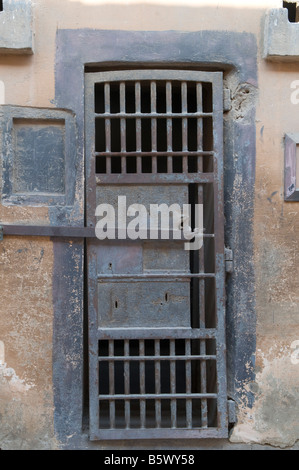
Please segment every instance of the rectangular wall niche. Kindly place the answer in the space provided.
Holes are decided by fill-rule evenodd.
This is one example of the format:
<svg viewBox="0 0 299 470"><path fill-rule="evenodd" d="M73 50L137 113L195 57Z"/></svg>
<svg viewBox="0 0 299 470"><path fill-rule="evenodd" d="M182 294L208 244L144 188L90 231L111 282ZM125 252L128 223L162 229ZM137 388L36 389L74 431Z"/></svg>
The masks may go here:
<svg viewBox="0 0 299 470"><path fill-rule="evenodd" d="M22 203L29 204L61 205L72 204L74 193L72 171L74 170L72 162L76 153L76 138L74 116L67 111L61 110L2 106L3 113L1 121L4 137L2 146L3 162L3 187L2 202L7 203Z"/></svg>
<svg viewBox="0 0 299 470"><path fill-rule="evenodd" d="M65 191L65 122L61 120L36 120L14 119L13 124L13 146L14 150L13 173L13 193L46 193L63 194Z"/></svg>
<svg viewBox="0 0 299 470"><path fill-rule="evenodd" d="M284 183L285 187L285 201L299 201L299 158L298 160L299 153L298 149L299 145L299 132L294 134L285 134L285 179Z"/></svg>

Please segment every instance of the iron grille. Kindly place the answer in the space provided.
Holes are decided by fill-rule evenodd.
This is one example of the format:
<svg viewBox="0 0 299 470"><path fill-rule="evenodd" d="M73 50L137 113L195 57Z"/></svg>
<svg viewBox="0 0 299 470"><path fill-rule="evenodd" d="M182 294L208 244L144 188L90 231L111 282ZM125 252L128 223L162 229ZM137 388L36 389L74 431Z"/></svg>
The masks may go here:
<svg viewBox="0 0 299 470"><path fill-rule="evenodd" d="M150 202L180 202L203 205L204 217L203 247L197 251L184 251L181 240L166 241L134 240L88 241L89 356L90 398L90 439L105 439L227 437L227 432L224 301L224 273L222 123L222 73L159 70L86 73L85 102L86 112L87 223L91 228L95 226L95 207L102 200L116 205L117 194L123 194L131 201L144 203L149 197Z"/></svg>
<svg viewBox="0 0 299 470"><path fill-rule="evenodd" d="M123 429L146 428L150 429L163 428L179 428L188 429L212 426L213 422L217 396L214 379L216 362L214 340L187 339L165 339L145 340L141 339L133 340L100 340L99 345L99 417L100 427L107 428L111 425L117 429ZM206 354L206 345L211 349L210 354ZM112 394L116 397L111 400Z"/></svg>

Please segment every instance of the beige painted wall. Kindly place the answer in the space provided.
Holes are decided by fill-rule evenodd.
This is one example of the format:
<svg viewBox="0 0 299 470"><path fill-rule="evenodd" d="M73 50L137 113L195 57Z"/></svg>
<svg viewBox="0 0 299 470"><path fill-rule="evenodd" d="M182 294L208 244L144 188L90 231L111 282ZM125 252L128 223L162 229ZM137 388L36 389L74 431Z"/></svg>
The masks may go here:
<svg viewBox="0 0 299 470"><path fill-rule="evenodd" d="M296 342L299 338L299 282L298 278L299 218L299 202L284 202L284 152L283 137L285 133L298 132L299 106L291 103L291 83L299 77L299 64L289 64L269 63L259 60L259 103L256 116L256 136L257 150L255 215L254 219L255 235L255 257L257 321L256 383L247 385L256 395L256 402L252 411L244 410L243 423L237 426L232 437L233 442L242 440L270 443L274 445L289 445L294 443L299 434L298 418L299 366L296 359Z"/></svg>
<svg viewBox="0 0 299 470"><path fill-rule="evenodd" d="M299 366L294 359L294 341L299 340L299 288L298 263L299 203L285 203L283 199L283 137L285 132L298 132L299 106L291 103L291 82L299 78L299 63L282 64L268 63L262 59L260 47L258 58L258 98L256 118L257 140L256 193L254 225L257 314L257 382L245 385L257 395L253 410L248 409L246 405L240 410L239 421L231 437L231 442L267 443L283 446L293 445L299 436L298 422ZM4 341L5 355L0 364L0 398L10 422L6 420L2 433L2 448L39 448L55 446L53 431L53 405L51 367L52 304L51 295L51 276L53 260L51 241L21 240L10 238L0 245L0 341ZM55 35L58 28L83 28L141 30L174 30L197 31L203 29L249 32L256 35L258 47L262 45L263 18L267 8L279 8L282 2L269 0L236 2L232 0L223 1L167 0L138 1L70 0L35 0L33 4L35 41L35 53L31 56L0 56L1 103L29 106L54 106L54 77ZM18 208L0 209L0 220L47 221L48 215L42 210L28 209L26 214Z"/></svg>
<svg viewBox="0 0 299 470"><path fill-rule="evenodd" d="M266 7L274 8L281 4L278 0L248 1L225 0L220 2L215 0L151 0L143 1L131 0L127 1L121 0L35 0L33 4L35 39L35 54L30 57L0 57L1 77L6 89L6 103L33 106L51 106L51 102L54 98L54 75L55 37L57 29L64 29L89 28L117 30L168 30L195 31L207 29L214 30L222 30L245 31L260 35L262 16ZM14 79L10 80L13 72Z"/></svg>

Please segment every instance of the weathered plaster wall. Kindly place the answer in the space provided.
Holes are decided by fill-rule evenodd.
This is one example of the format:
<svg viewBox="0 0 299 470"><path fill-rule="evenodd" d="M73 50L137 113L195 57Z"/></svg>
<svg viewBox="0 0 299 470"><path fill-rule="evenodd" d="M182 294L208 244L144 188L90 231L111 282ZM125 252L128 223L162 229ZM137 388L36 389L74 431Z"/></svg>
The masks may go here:
<svg viewBox="0 0 299 470"><path fill-rule="evenodd" d="M299 436L298 422L299 370L293 343L299 339L299 312L298 239L299 203L286 203L283 199L283 135L287 132L298 132L299 106L291 103L291 81L299 79L299 66L294 64L267 63L262 57L263 20L266 8L280 8L281 2L272 0L244 2L223 1L148 1L144 3L136 1L72 0L36 0L33 4L35 54L31 56L0 56L0 78L5 88L5 94L1 99L7 104L55 107L55 58L57 29L87 28L121 30L164 30L197 31L204 30L246 32L255 34L258 46L258 90L251 93L250 98L256 100L256 147L255 215L253 220L255 256L252 260L256 282L251 288L255 296L257 327L255 380L238 386L252 392L253 403L247 403L247 393L239 405L238 422L230 438L231 443L270 444L274 446L293 446ZM8 449L28 448L54 448L58 445L54 431L54 407L52 367L53 302L52 290L53 268L53 243L46 239L19 239L10 237L0 244L0 339L5 345L0 360L0 447ZM4 222L48 223L50 219L47 208L0 207L0 220ZM241 121L250 110L251 100L244 101L240 90L232 110ZM233 158L239 159L237 151Z"/></svg>
<svg viewBox="0 0 299 470"><path fill-rule="evenodd" d="M4 344L4 352L0 365L0 415L1 423L0 440L2 449L21 449L46 448L53 443L53 421L51 417L53 410L53 398L51 372L52 326L52 279L53 256L51 244L37 239L22 239L11 237L5 241L5 246L1 247L1 309L0 324L1 338Z"/></svg>
<svg viewBox="0 0 299 470"><path fill-rule="evenodd" d="M257 110L257 149L255 221L255 255L257 326L256 381L247 384L248 389L254 391L255 403L251 410L245 406L232 437L233 441L261 442L284 447L293 445L298 437L298 402L299 372L295 344L299 335L298 321L299 317L298 294L299 290L298 273L298 203L284 202L284 145L283 141L284 133L298 130L299 106L291 102L291 83L299 77L299 64L286 65L282 64L271 64L260 60L259 69L259 106Z"/></svg>
<svg viewBox="0 0 299 470"><path fill-rule="evenodd" d="M30 238L7 237L0 247L0 296L1 300L0 315L0 335L3 346L0 361L0 440L2 449L18 449L45 448L53 439L53 421L51 417L53 407L51 369L52 329L52 283L53 253L52 244L45 240ZM47 223L48 217L46 208L0 207L0 220L9 223Z"/></svg>
<svg viewBox="0 0 299 470"><path fill-rule="evenodd" d="M0 434L1 448L9 448L55 448L55 438L53 418L54 411L53 388L53 309L59 296L59 287L66 275L63 263L54 288L54 244L49 239L42 237L14 237L6 236L0 247L0 273L1 283L0 332L2 348L2 355L0 361L0 413L1 419ZM12 152L14 139L8 139L8 115L14 109L4 105L0 110L0 145L2 153L1 178L1 196L0 217L1 223L48 226L69 224L78 225L82 218L82 203L74 200L74 177L65 176L65 185L69 186L64 205L55 205L56 195L49 195L32 191L31 195L32 199L26 201L26 187L23 195L18 191L19 183L15 186L16 174L16 160L14 154L14 172L8 172L7 156ZM29 122L40 122L44 118L43 125L61 111L60 118L64 117L64 143L70 143L69 151L63 155L65 167L71 165L71 175L76 174L73 169L78 166L76 160L76 135L71 113L59 110L41 110L37 111L33 108L26 108ZM14 202L4 197L9 185L18 193ZM30 183L30 179L33 174L41 181L39 176L34 172L34 163L30 169L26 168L26 181ZM32 151L21 138L20 146L22 153ZM77 181L77 192L80 197L79 186L83 185ZM14 110L14 117L22 108L19 107ZM18 123L27 126L20 118ZM65 242L64 251L69 245ZM8 179L12 180L7 186ZM71 306L68 314L72 313ZM41 153L37 152L41 160ZM39 166L41 174L43 168Z"/></svg>

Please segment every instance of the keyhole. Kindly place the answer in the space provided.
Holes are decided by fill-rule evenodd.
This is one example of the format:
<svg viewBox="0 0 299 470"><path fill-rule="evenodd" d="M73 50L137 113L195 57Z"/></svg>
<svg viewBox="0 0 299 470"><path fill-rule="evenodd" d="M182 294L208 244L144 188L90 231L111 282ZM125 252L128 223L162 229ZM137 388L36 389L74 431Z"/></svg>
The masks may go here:
<svg viewBox="0 0 299 470"><path fill-rule="evenodd" d="M115 307L117 310L118 306L118 301L116 299L115 303Z"/></svg>
<svg viewBox="0 0 299 470"><path fill-rule="evenodd" d="M112 269L112 263L108 263L110 264L108 265L109 269Z"/></svg>
<svg viewBox="0 0 299 470"><path fill-rule="evenodd" d="M164 299L166 303L167 301L168 303L168 293L165 293ZM163 302L161 302L161 305L163 305Z"/></svg>

